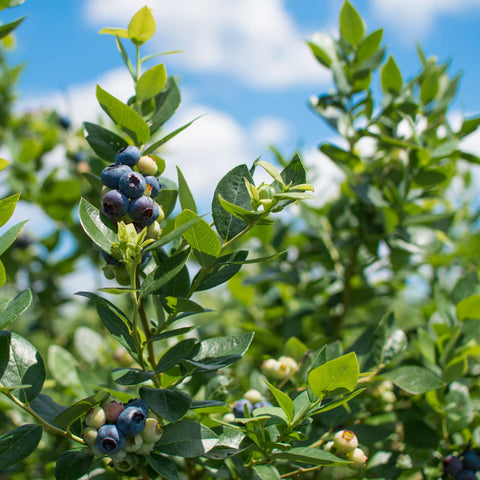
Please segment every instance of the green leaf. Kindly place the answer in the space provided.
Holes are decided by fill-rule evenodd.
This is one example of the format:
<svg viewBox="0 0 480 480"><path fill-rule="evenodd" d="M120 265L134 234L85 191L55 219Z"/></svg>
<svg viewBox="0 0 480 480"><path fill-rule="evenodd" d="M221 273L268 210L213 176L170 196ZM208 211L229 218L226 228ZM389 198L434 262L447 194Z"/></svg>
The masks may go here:
<svg viewBox="0 0 480 480"><path fill-rule="evenodd" d="M377 53L381 43L383 36L383 29L378 29L370 34L361 42L355 55L355 61L357 65L360 65L368 59L372 57L376 53Z"/></svg>
<svg viewBox="0 0 480 480"><path fill-rule="evenodd" d="M188 420L172 423L165 426L161 439L156 443L155 450L169 455L190 458L201 456L213 448L218 442L218 437L212 430L199 423Z"/></svg>
<svg viewBox="0 0 480 480"><path fill-rule="evenodd" d="M88 327L81 326L76 329L74 335L74 343L75 349L78 354L83 360L93 366L100 358L100 351L101 351L104 339L101 334Z"/></svg>
<svg viewBox="0 0 480 480"><path fill-rule="evenodd" d="M19 317L23 312L27 310L30 305L32 301L32 293L30 289L26 289L19 293L15 298L8 302L5 308L0 314L0 330L5 328L11 323Z"/></svg>
<svg viewBox="0 0 480 480"><path fill-rule="evenodd" d="M227 173L219 182L215 190L212 205L213 217L216 229L222 238L226 241L230 240L245 229L248 225L246 222L238 218L231 213L226 211L221 204L219 197L221 197L227 201L243 209L250 211L250 198L245 183L245 179L253 183L252 177L246 165L239 165Z"/></svg>
<svg viewBox="0 0 480 480"><path fill-rule="evenodd" d="M197 354L195 355L194 360L203 360L207 358L217 358L229 355L243 355L248 349L253 339L254 333L247 333L249 334L236 335L210 338L200 342L200 348Z"/></svg>
<svg viewBox="0 0 480 480"><path fill-rule="evenodd" d="M18 223L7 230L4 234L0 236L0 255L2 255L11 245L14 242L23 226L28 220Z"/></svg>
<svg viewBox="0 0 480 480"><path fill-rule="evenodd" d="M43 431L41 426L30 424L25 424L0 436L0 472L28 457L37 447L41 439Z"/></svg>
<svg viewBox="0 0 480 480"><path fill-rule="evenodd" d="M4 225L11 217L15 209L15 207L20 197L20 193L17 193L1 200L0 203L0 227Z"/></svg>
<svg viewBox="0 0 480 480"><path fill-rule="evenodd" d="M158 130L175 112L178 108L181 102L180 92L174 78L168 76L165 87L155 98L155 112L150 121L151 126L150 127L152 134Z"/></svg>
<svg viewBox="0 0 480 480"><path fill-rule="evenodd" d="M201 217L196 217L191 220L181 225L180 227L176 228L143 250L145 252L156 250L162 247L168 243L177 239L187 230L195 225L199 220L200 222Z"/></svg>
<svg viewBox="0 0 480 480"><path fill-rule="evenodd" d="M403 366L387 372L382 372L381 376L393 382L395 385L411 394L421 394L440 388L446 384L438 377L428 370L422 367L412 365L410 366Z"/></svg>
<svg viewBox="0 0 480 480"><path fill-rule="evenodd" d="M61 412L55 419L55 424L62 429L67 429L77 420L89 412L92 408L106 400L110 395L107 391L102 390L97 393L88 397L82 399Z"/></svg>
<svg viewBox="0 0 480 480"><path fill-rule="evenodd" d="M96 92L97 99L105 112L115 123L123 131L131 138L136 145L142 145L147 142L150 137L150 130L148 126L141 116L132 108L120 101L97 85Z"/></svg>
<svg viewBox="0 0 480 480"><path fill-rule="evenodd" d="M191 398L188 394L176 390L145 387L141 387L139 391L141 397L153 411L170 422L175 422L183 417L187 413L191 406Z"/></svg>
<svg viewBox="0 0 480 480"><path fill-rule="evenodd" d="M49 423L55 426L55 420L58 415L64 411L67 407L59 404L54 401L50 396L40 393L34 400L30 402L30 406L38 415Z"/></svg>
<svg viewBox="0 0 480 480"><path fill-rule="evenodd" d="M338 457L329 452L317 448L301 447L295 447L285 452L273 453L271 456L272 459L286 459L295 462L300 462L315 465L345 465L351 463L349 460L345 460Z"/></svg>
<svg viewBox="0 0 480 480"><path fill-rule="evenodd" d="M462 138L472 133L477 130L477 129L480 125L480 116L477 117L465 118L464 117L462 125L458 134L459 137Z"/></svg>
<svg viewBox="0 0 480 480"><path fill-rule="evenodd" d="M14 21L0 26L0 39L4 38L20 25L25 19L27 17L23 17L19 19Z"/></svg>
<svg viewBox="0 0 480 480"><path fill-rule="evenodd" d="M280 480L280 475L277 469L272 465L254 465L253 469L255 473L259 478L261 480Z"/></svg>
<svg viewBox="0 0 480 480"><path fill-rule="evenodd" d="M190 354L194 348L197 344L197 340L192 338L182 340L165 351L161 358L159 360L157 364L155 369L156 373L161 373L166 371L178 364L182 360L190 358Z"/></svg>
<svg viewBox="0 0 480 480"><path fill-rule="evenodd" d="M146 149L144 153L145 155L153 153L161 146L170 140L183 131L191 125L196 121L204 115L201 115L184 125L178 128L159 140L151 145Z"/></svg>
<svg viewBox="0 0 480 480"><path fill-rule="evenodd" d="M65 387L71 387L77 390L82 388L78 372L78 362L68 350L58 345L51 345L48 350L48 367L54 379L61 385Z"/></svg>
<svg viewBox="0 0 480 480"><path fill-rule="evenodd" d="M63 451L58 458L55 467L54 473L57 480L76 480L89 472L94 457L89 448L85 448L81 450L71 450Z"/></svg>
<svg viewBox="0 0 480 480"><path fill-rule="evenodd" d="M365 30L364 23L361 17L353 6L352 6L348 0L344 4L341 10L339 22L340 26L340 33L343 39L353 46L357 46L363 38Z"/></svg>
<svg viewBox="0 0 480 480"><path fill-rule="evenodd" d="M183 233L183 237L192 248L202 253L217 258L221 251L221 247L219 239L216 233L208 224L205 220L202 219ZM195 218L198 216L195 212L188 210L183 210L178 216L175 222L175 227L177 228ZM206 266L203 262L201 266Z"/></svg>
<svg viewBox="0 0 480 480"><path fill-rule="evenodd" d="M390 93L397 93L401 90L403 83L402 75L395 61L391 55L390 55L386 62L381 71L381 83L382 89L385 94Z"/></svg>
<svg viewBox="0 0 480 480"><path fill-rule="evenodd" d="M97 33L101 34L105 34L110 35L121 38L128 38L128 30L124 28L120 28L106 27L107 28L103 28Z"/></svg>
<svg viewBox="0 0 480 480"><path fill-rule="evenodd" d="M6 387L18 385L31 385L26 389L22 389L14 395L24 402L30 402L39 394L43 386L46 374L43 360L37 350L25 339L19 335L13 332L2 330L0 333L0 384Z"/></svg>
<svg viewBox="0 0 480 480"><path fill-rule="evenodd" d="M116 38L116 42L117 48L135 84L136 80L136 73L132 63L124 46L120 39L121 38L117 36ZM128 38L128 33L127 36Z"/></svg>
<svg viewBox="0 0 480 480"><path fill-rule="evenodd" d="M140 297L144 297L149 294L156 293L165 285L169 282L181 271L189 256L190 251L188 249L182 251L179 253L170 257L144 279L140 293Z"/></svg>
<svg viewBox="0 0 480 480"><path fill-rule="evenodd" d="M129 24L128 29L128 36L133 43L138 46L149 40L153 35L155 33L156 27L154 18L149 7L144 6L134 15Z"/></svg>
<svg viewBox="0 0 480 480"><path fill-rule="evenodd" d="M167 76L166 70L164 64L157 64L143 73L137 83L136 90L136 96L138 101L142 102L150 99L158 95L163 89L165 87Z"/></svg>
<svg viewBox="0 0 480 480"><path fill-rule="evenodd" d="M0 287L4 285L6 281L6 273L5 268L2 262L0 260Z"/></svg>
<svg viewBox="0 0 480 480"><path fill-rule="evenodd" d="M155 372L148 370L143 370L135 368L120 368L112 370L112 378L117 384L122 385L136 385L142 383L151 379L155 374Z"/></svg>
<svg viewBox="0 0 480 480"><path fill-rule="evenodd" d="M346 391L352 392L357 384L359 376L359 366L357 358L354 352L352 352L329 361L311 371L308 376L308 384L312 391L317 397L322 398L326 395L337 395Z"/></svg>
<svg viewBox="0 0 480 480"><path fill-rule="evenodd" d="M247 257L249 252L246 250L241 250L219 257L217 260L212 266L213 270L209 274L205 276L197 287L196 291L202 291L210 289L218 285L225 283L239 271ZM196 277L192 282L195 284Z"/></svg>
<svg viewBox="0 0 480 480"><path fill-rule="evenodd" d="M10 162L2 158L0 158L0 171L1 171L5 168L10 164Z"/></svg>
<svg viewBox="0 0 480 480"><path fill-rule="evenodd" d="M83 125L86 133L85 138L94 152L101 158L111 163L115 162L115 157L118 150L128 145L128 143L120 136L98 125L84 121Z"/></svg>
<svg viewBox="0 0 480 480"><path fill-rule="evenodd" d="M294 403L289 396L271 384L267 382L265 382L275 398L278 404L284 412L288 418L291 423L294 416Z"/></svg>
<svg viewBox="0 0 480 480"><path fill-rule="evenodd" d="M86 199L82 198L80 201L79 210L79 216L80 222L85 232L95 244L107 253L111 253L111 246L118 241L117 235L103 223L100 216L100 212L96 207L89 203Z"/></svg>
<svg viewBox="0 0 480 480"><path fill-rule="evenodd" d="M178 185L178 192L179 196L180 204L183 210L189 210L193 212L197 213L196 203L192 194L185 179L183 174L177 165Z"/></svg>
<svg viewBox="0 0 480 480"><path fill-rule="evenodd" d="M130 333L130 331L122 316L119 316L117 312L106 306L100 303L95 306L97 311L97 312L104 325L107 329L132 355L136 355L136 349L135 342Z"/></svg>
<svg viewBox="0 0 480 480"><path fill-rule="evenodd" d="M169 311L176 313L181 312L189 312L200 313L205 311L205 309L195 302L186 298L168 296L164 299L167 307Z"/></svg>
<svg viewBox="0 0 480 480"><path fill-rule="evenodd" d="M425 78L421 83L420 98L423 104L426 105L435 99L439 91L440 81L440 73L436 70L432 70Z"/></svg>
<svg viewBox="0 0 480 480"><path fill-rule="evenodd" d="M462 321L468 319L480 319L480 295L472 295L462 300L457 304L456 308L456 312L458 320Z"/></svg>
<svg viewBox="0 0 480 480"><path fill-rule="evenodd" d="M179 480L179 476L177 468L174 462L168 458L154 453L152 453L145 457L149 466L163 478L167 480Z"/></svg>
<svg viewBox="0 0 480 480"><path fill-rule="evenodd" d="M337 54L336 50L335 43L331 36L325 33L318 32L320 33L315 33L311 41L308 41L307 43L315 57L320 63L330 69L332 63L337 61Z"/></svg>
<svg viewBox="0 0 480 480"><path fill-rule="evenodd" d="M121 318L124 323L129 324L128 316L116 305L105 298L91 292L84 292L80 291L75 294L81 296L88 298L96 304L100 304L109 309L113 311Z"/></svg>

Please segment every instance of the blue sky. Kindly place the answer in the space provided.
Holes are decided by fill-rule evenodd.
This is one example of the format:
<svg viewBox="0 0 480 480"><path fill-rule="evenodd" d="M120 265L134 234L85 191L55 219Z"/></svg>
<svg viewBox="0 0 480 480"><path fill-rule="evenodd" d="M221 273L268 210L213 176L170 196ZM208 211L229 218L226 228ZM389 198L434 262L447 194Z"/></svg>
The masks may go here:
<svg viewBox="0 0 480 480"><path fill-rule="evenodd" d="M28 17L17 32L17 48L11 59L27 63L19 88L21 108L35 108L47 104L72 117L78 125L84 120L95 120L98 116L94 92L96 82L125 101L131 91L130 81L115 47L113 37L96 34L104 26L126 27L132 14L146 4L152 8L157 24L157 32L146 53L182 49L185 53L163 57L169 74L178 75L184 102L178 113L167 127L172 129L200 114L207 114L169 145L165 157L172 173L174 163L181 166L195 193L212 190L212 184L237 163L250 163L260 155L269 160L268 145L272 142L288 155L299 147L308 163L322 166L323 160L315 148L322 140L332 140L332 132L306 107L309 95L325 93L332 84L328 72L318 65L303 42L317 31L336 32L342 0L137 0L26 0L20 7L0 13L3 22L24 15ZM480 31L480 0L351 0L365 20L369 31L384 27L384 41L397 61L405 77L412 77L419 67L414 42L419 42L428 56L436 55L441 61L452 58L451 74L463 71L460 93L454 104L454 113L472 114L480 111L480 100L478 94ZM331 174L331 166L324 166Z"/></svg>

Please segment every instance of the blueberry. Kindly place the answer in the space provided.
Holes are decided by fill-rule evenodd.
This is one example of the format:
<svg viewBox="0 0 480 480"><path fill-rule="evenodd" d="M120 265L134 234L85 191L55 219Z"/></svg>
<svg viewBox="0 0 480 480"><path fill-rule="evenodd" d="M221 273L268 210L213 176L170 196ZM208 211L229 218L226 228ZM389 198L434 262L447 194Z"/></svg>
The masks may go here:
<svg viewBox="0 0 480 480"><path fill-rule="evenodd" d="M442 463L443 467L445 473L452 475L455 475L463 469L463 463L461 459L457 456L453 455L447 455L449 456L445 457Z"/></svg>
<svg viewBox="0 0 480 480"><path fill-rule="evenodd" d="M128 212L132 220L142 225L150 220L154 212L154 204L153 200L149 197L143 196L133 199L130 203L129 210Z"/></svg>
<svg viewBox="0 0 480 480"><path fill-rule="evenodd" d="M245 413L244 408L245 404L247 409L250 414L251 414L253 409L253 407L250 401L246 399L239 399L235 404L233 410L233 412L236 418L245 418Z"/></svg>
<svg viewBox="0 0 480 480"><path fill-rule="evenodd" d="M110 190L105 196L103 202L103 209L108 216L116 219L121 217L125 215L128 211L129 207L129 199L123 193L118 190Z"/></svg>
<svg viewBox="0 0 480 480"><path fill-rule="evenodd" d="M119 187L120 191L126 195L129 199L137 198L143 195L145 191L146 187L146 183L145 179L141 173L131 171L121 176L119 180Z"/></svg>
<svg viewBox="0 0 480 480"><path fill-rule="evenodd" d="M254 409L265 407L272 407L272 404L270 402L266 401L258 401L260 402L256 402L253 406L253 410Z"/></svg>
<svg viewBox="0 0 480 480"><path fill-rule="evenodd" d="M139 407L144 413L146 417L148 413L148 407L147 403L143 400L138 398L134 399L130 399L125 406L126 407L132 406Z"/></svg>
<svg viewBox="0 0 480 480"><path fill-rule="evenodd" d="M137 167L142 174L147 175L154 175L156 174L158 169L157 164L154 158L148 155L147 155L140 157L140 158L137 164Z"/></svg>
<svg viewBox="0 0 480 480"><path fill-rule="evenodd" d="M152 215L149 220L145 222L145 226L149 226L151 225L159 218L160 214L160 208L158 204L154 202L153 205L153 211Z"/></svg>
<svg viewBox="0 0 480 480"><path fill-rule="evenodd" d="M160 186L159 182L157 178L151 175L147 175L146 177L145 175L146 185L146 191L151 193L150 194L149 196L153 199L157 196L160 190Z"/></svg>
<svg viewBox="0 0 480 480"><path fill-rule="evenodd" d="M458 480L477 480L476 472L473 470L468 469L464 469L459 472L455 475L455 479Z"/></svg>
<svg viewBox="0 0 480 480"><path fill-rule="evenodd" d="M101 181L105 186L113 189L117 189L119 185L119 181L121 176L128 172L130 172L133 170L127 165L111 164L105 168L101 173Z"/></svg>
<svg viewBox="0 0 480 480"><path fill-rule="evenodd" d="M69 129L71 125L71 121L68 117L64 115L60 115L58 118L58 122L61 127L66 130L68 130Z"/></svg>
<svg viewBox="0 0 480 480"><path fill-rule="evenodd" d="M118 428L124 435L129 436L133 436L137 435L141 433L145 427L146 421L146 415L141 406L127 406L119 415L117 419L117 424Z"/></svg>
<svg viewBox="0 0 480 480"><path fill-rule="evenodd" d="M127 146L117 151L115 158L115 164L123 164L127 165L132 166L136 165L141 156L140 150L135 146Z"/></svg>
<svg viewBox="0 0 480 480"><path fill-rule="evenodd" d="M119 430L116 425L106 424L99 428L96 439L96 444L98 448L102 453L109 454L117 452L123 448L125 441L124 435Z"/></svg>
<svg viewBox="0 0 480 480"><path fill-rule="evenodd" d="M470 449L464 454L463 459L464 468L474 470L480 470L480 455L478 451Z"/></svg>

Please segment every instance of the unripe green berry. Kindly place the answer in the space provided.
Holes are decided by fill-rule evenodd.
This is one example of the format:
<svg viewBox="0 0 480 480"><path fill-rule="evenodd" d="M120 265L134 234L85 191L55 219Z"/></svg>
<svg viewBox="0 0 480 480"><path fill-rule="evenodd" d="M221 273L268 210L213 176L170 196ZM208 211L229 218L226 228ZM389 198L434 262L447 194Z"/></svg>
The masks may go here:
<svg viewBox="0 0 480 480"><path fill-rule="evenodd" d="M135 452L142 446L144 442L142 437L140 433L139 435L125 437L125 443L123 449L127 452Z"/></svg>
<svg viewBox="0 0 480 480"><path fill-rule="evenodd" d="M264 374L269 377L274 377L275 373L278 369L278 363L275 359L269 358L271 359L266 359L261 366L261 369Z"/></svg>
<svg viewBox="0 0 480 480"><path fill-rule="evenodd" d="M348 465L349 468L354 469L360 469L364 467L368 458L365 454L362 449L358 448L355 448L354 450L346 453L345 457L349 460L353 462L353 463Z"/></svg>
<svg viewBox="0 0 480 480"><path fill-rule="evenodd" d="M323 449L328 452L332 452L334 449L334 443L333 441L329 441L324 445Z"/></svg>
<svg viewBox="0 0 480 480"><path fill-rule="evenodd" d="M104 453L100 451L96 445L91 445L90 448L92 452L92 454L96 457L104 457L105 455Z"/></svg>
<svg viewBox="0 0 480 480"><path fill-rule="evenodd" d="M354 432L347 430L343 430L338 432L334 435L333 442L335 447L339 453L345 453L353 451L358 447L358 440Z"/></svg>
<svg viewBox="0 0 480 480"><path fill-rule="evenodd" d="M268 185L264 185L266 186L261 186L258 190L259 198L260 200L264 200L269 199L269 200L273 199L273 198L276 193L275 189Z"/></svg>
<svg viewBox="0 0 480 480"><path fill-rule="evenodd" d="M155 159L148 155L143 155L145 156L140 157L139 162L138 160L137 166L140 172L144 175L156 175L158 168Z"/></svg>
<svg viewBox="0 0 480 480"><path fill-rule="evenodd" d="M253 404L254 404L265 399L264 398L263 396L259 391L254 389L250 389L244 394L243 398L247 399L248 400Z"/></svg>
<svg viewBox="0 0 480 480"><path fill-rule="evenodd" d="M278 361L282 368L285 368L287 371L287 376L291 375L292 374L297 370L298 370L298 365L296 361L293 358L285 356L281 356L278 360Z"/></svg>
<svg viewBox="0 0 480 480"><path fill-rule="evenodd" d="M118 460L114 460L113 463L114 467L119 471L124 472L126 472L132 469L135 465L135 458L131 455L127 455L122 459Z"/></svg>
<svg viewBox="0 0 480 480"><path fill-rule="evenodd" d="M90 446L92 446L96 445L96 441L97 435L98 432L96 428L90 427L88 427L83 430L83 438L86 444Z"/></svg>
<svg viewBox="0 0 480 480"><path fill-rule="evenodd" d="M125 459L126 455L127 457L127 452L123 449L111 454L109 454L109 457L114 461L119 461Z"/></svg>
<svg viewBox="0 0 480 480"><path fill-rule="evenodd" d="M146 235L146 239L153 239L155 240L159 238L162 232L162 230L158 221L154 221L151 225L147 226ZM164 210L160 208L160 215L162 215Z"/></svg>
<svg viewBox="0 0 480 480"><path fill-rule="evenodd" d="M97 430L106 423L106 416L105 412L103 408L99 406L92 408L85 418L85 423L87 427L91 427L97 429Z"/></svg>
<svg viewBox="0 0 480 480"><path fill-rule="evenodd" d="M115 269L113 265L106 264L102 267L105 278L111 280L115 278Z"/></svg>
<svg viewBox="0 0 480 480"><path fill-rule="evenodd" d="M230 423L234 423L236 420L236 418L234 414L232 413L228 413L224 415L222 419L225 422Z"/></svg>
<svg viewBox="0 0 480 480"><path fill-rule="evenodd" d="M154 442L144 442L140 448L135 452L138 455L150 455L154 447Z"/></svg>
<svg viewBox="0 0 480 480"><path fill-rule="evenodd" d="M140 433L143 439L145 443L155 443L161 438L163 429L156 418L147 418L144 430Z"/></svg>
<svg viewBox="0 0 480 480"><path fill-rule="evenodd" d="M126 286L130 285L130 278L128 273L124 266L123 265L121 266L114 266L115 272L115 277L117 282L121 285Z"/></svg>

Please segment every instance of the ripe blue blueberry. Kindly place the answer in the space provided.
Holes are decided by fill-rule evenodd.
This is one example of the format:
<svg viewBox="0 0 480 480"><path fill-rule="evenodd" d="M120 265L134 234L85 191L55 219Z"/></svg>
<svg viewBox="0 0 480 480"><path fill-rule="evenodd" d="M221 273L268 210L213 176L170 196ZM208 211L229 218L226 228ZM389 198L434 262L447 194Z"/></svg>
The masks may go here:
<svg viewBox="0 0 480 480"><path fill-rule="evenodd" d="M124 435L119 430L116 425L106 424L99 428L96 439L96 444L99 450L103 453L107 454L111 454L117 452L123 448L125 441Z"/></svg>
<svg viewBox="0 0 480 480"><path fill-rule="evenodd" d="M463 469L455 475L455 479L458 480L477 480L476 472L473 470L467 469Z"/></svg>
<svg viewBox="0 0 480 480"><path fill-rule="evenodd" d="M129 209L128 213L133 221L143 225L150 220L154 212L154 204L153 200L149 197L144 196L140 196L140 197L133 199L130 203Z"/></svg>
<svg viewBox="0 0 480 480"><path fill-rule="evenodd" d="M463 460L464 468L472 470L480 470L480 456L478 451L470 449L464 455Z"/></svg>
<svg viewBox="0 0 480 480"><path fill-rule="evenodd" d="M153 199L157 196L160 190L160 185L158 179L154 176L150 175L146 175L145 178L147 186L146 189L147 192L151 192L149 196Z"/></svg>
<svg viewBox="0 0 480 480"><path fill-rule="evenodd" d="M124 435L129 436L133 436L137 435L141 433L145 427L146 421L146 415L141 407L137 406L127 406L119 415L117 419L117 424L118 428Z"/></svg>
<svg viewBox="0 0 480 480"><path fill-rule="evenodd" d="M144 413L146 417L148 413L148 406L146 402L142 399L137 398L135 399L130 399L124 407L128 407L132 406L139 407ZM152 252L147 252L150 253Z"/></svg>
<svg viewBox="0 0 480 480"><path fill-rule="evenodd" d="M137 198L143 195L145 191L146 187L146 183L145 179L142 174L132 171L121 176L119 180L119 190L126 195L129 199Z"/></svg>
<svg viewBox="0 0 480 480"><path fill-rule="evenodd" d="M136 165L141 156L140 150L135 146L127 146L117 151L115 158L115 164L123 164L127 165L132 166Z"/></svg>
<svg viewBox="0 0 480 480"><path fill-rule="evenodd" d="M253 406L253 410L254 409L265 407L272 407L272 404L270 402L266 401L258 401L260 402L256 402Z"/></svg>
<svg viewBox="0 0 480 480"><path fill-rule="evenodd" d="M127 165L111 164L105 168L101 173L101 180L103 184L107 187L114 189L118 189L120 177L124 175L124 174L128 172L132 172L132 169Z"/></svg>
<svg viewBox="0 0 480 480"><path fill-rule="evenodd" d="M235 403L233 410L233 412L236 418L245 418L246 414L245 416L244 406L246 406L248 412L251 414L253 410L253 407L250 401L242 398Z"/></svg>
<svg viewBox="0 0 480 480"><path fill-rule="evenodd" d="M158 204L154 202L153 205L153 211L152 215L149 220L145 222L145 226L149 226L151 225L159 218L160 214L160 208Z"/></svg>
<svg viewBox="0 0 480 480"><path fill-rule="evenodd" d="M108 216L115 219L121 218L123 216L128 212L129 206L129 200L127 196L118 190L110 190L105 196L103 200L103 209Z"/></svg>
<svg viewBox="0 0 480 480"><path fill-rule="evenodd" d="M445 474L446 473L454 476L463 469L463 463L461 459L457 456L453 455L447 455L449 456L445 457L442 463Z"/></svg>

